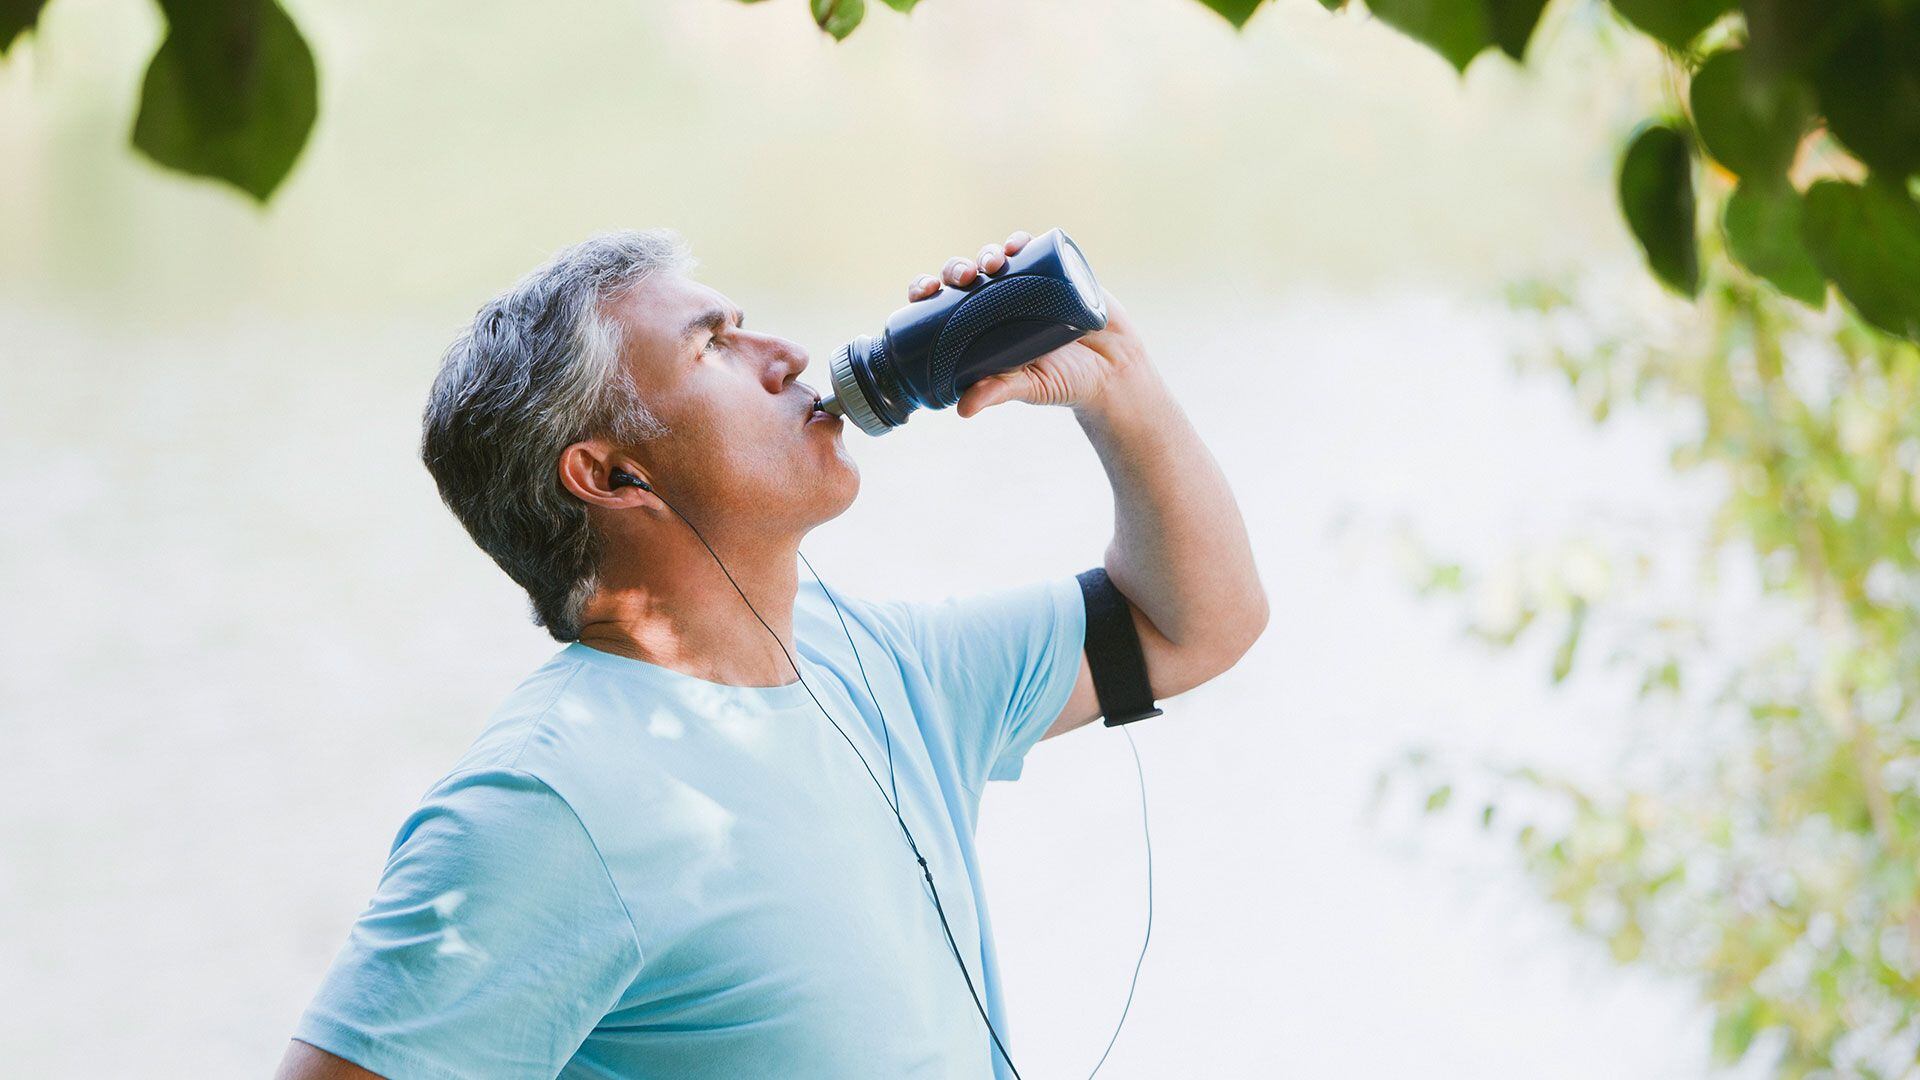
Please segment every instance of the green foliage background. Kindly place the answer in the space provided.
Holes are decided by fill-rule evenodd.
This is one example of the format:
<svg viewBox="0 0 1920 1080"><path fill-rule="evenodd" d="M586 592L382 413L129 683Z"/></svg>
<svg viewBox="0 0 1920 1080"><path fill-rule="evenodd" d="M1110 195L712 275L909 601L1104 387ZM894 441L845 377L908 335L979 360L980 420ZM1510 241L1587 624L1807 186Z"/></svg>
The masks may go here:
<svg viewBox="0 0 1920 1080"><path fill-rule="evenodd" d="M1912 178L1920 162L1920 6L1905 2L1617 3L1613 10L1669 50L1669 109L1628 138L1617 177L1622 213L1659 281L1696 302L1678 326L1656 327L1581 299L1579 290L1532 285L1515 294L1548 327L1574 319L1584 331L1523 360L1558 371L1600 423L1623 404L1650 405L1681 419L1674 466L1712 474L1720 494L1705 543L1692 553L1657 547L1607 551L1577 540L1521 576L1444 562L1428 566L1424 586L1439 592L1510 593L1473 631L1502 648L1547 638L1553 681L1626 672L1649 722L1631 768L1602 785L1519 765L1463 771L1415 753L1407 764L1430 814L1468 807L1483 828L1509 838L1550 899L1624 962L1650 964L1689 979L1716 1012L1712 1048L1719 1061L1759 1063L1773 1075L1881 1078L1920 1076L1920 694L1920 216ZM1374 10L1461 67L1493 42L1478 3L1419 3L1417 20ZM1704 592L1672 589L1676 561ZM1830 282L1846 306L1826 305Z"/></svg>

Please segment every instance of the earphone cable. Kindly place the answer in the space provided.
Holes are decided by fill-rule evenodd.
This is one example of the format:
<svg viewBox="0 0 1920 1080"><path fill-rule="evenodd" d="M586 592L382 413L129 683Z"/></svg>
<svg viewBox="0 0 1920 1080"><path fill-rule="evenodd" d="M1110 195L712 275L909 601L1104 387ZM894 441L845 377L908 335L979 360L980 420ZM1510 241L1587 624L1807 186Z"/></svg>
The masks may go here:
<svg viewBox="0 0 1920 1080"><path fill-rule="evenodd" d="M773 637L810 697L836 731L860 760L867 774L895 816L912 853L921 868L953 957L960 968L977 1011L986 1025L993 1043L1016 1080L1023 1080L1006 1049L986 1010L959 949L946 916L929 866L901 813L896 786L894 797L889 798L887 789L881 782L856 745L816 696L784 643L761 616L696 526L654 489L648 489L685 523L708 551L755 618ZM884 731L887 723L876 696L874 703ZM890 734L887 739L890 778L893 774ZM822 587L838 614L838 605L821 580ZM854 648L857 663L859 663L857 644ZM865 679L864 665L860 664L862 672ZM848 630L850 645L853 638ZM809 561L809 571L814 571Z"/></svg>
<svg viewBox="0 0 1920 1080"><path fill-rule="evenodd" d="M1088 1080L1092 1080L1107 1059L1117 1039L1131 1006L1150 939L1153 919L1153 879L1152 856L1144 773L1138 749L1128 725L1118 725L1126 736L1134 759L1141 792L1141 812L1145 849L1147 890L1146 897L1146 926L1141 950L1136 960L1125 1003L1114 1031L1099 1060L1089 1074Z"/></svg>
<svg viewBox="0 0 1920 1080"><path fill-rule="evenodd" d="M886 723L857 647L843 614L830 590L805 555L796 549L797 553L833 605L837 617L847 638L871 701L875 704L876 712L881 715L883 736L885 740L890 784L892 788L892 805L897 809L900 804L891 748L890 727Z"/></svg>

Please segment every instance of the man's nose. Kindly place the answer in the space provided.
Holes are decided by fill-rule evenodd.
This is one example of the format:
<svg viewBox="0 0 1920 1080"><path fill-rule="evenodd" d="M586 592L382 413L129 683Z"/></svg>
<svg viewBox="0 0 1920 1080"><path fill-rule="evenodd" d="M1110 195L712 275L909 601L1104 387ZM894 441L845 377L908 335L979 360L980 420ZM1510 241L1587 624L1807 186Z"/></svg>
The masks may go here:
<svg viewBox="0 0 1920 1080"><path fill-rule="evenodd" d="M778 373L775 379L775 392L777 392L801 373L805 371L809 363L809 356L807 350L798 344L784 339L776 339L778 346L774 352L779 361L774 366Z"/></svg>

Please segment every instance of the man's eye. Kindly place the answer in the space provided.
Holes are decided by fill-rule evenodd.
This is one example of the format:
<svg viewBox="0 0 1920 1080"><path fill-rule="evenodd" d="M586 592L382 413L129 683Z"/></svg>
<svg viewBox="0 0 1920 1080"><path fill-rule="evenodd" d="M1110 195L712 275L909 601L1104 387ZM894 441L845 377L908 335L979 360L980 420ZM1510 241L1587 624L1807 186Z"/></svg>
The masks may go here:
<svg viewBox="0 0 1920 1080"><path fill-rule="evenodd" d="M703 351L708 348L712 348L718 344L718 339L715 337L710 337L703 348Z"/></svg>

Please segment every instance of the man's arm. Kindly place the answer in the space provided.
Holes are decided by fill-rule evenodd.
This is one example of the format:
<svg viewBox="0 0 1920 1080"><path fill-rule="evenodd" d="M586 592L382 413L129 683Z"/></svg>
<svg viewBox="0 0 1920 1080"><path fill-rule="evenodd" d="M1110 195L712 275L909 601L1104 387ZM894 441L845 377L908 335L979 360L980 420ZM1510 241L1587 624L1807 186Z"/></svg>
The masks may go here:
<svg viewBox="0 0 1920 1080"><path fill-rule="evenodd" d="M273 1080L384 1080L379 1075L300 1040L290 1040L290 1044Z"/></svg>
<svg viewBox="0 0 1920 1080"><path fill-rule="evenodd" d="M1110 375L1098 397L1072 406L1114 489L1115 530L1103 561L1110 580L1128 599L1155 699L1173 697L1230 669L1257 639L1268 621L1267 597L1258 577L1245 524L1222 470L1143 352ZM1083 652L1073 693L1043 739L1086 725L1101 715L1087 659Z"/></svg>
<svg viewBox="0 0 1920 1080"><path fill-rule="evenodd" d="M1155 699L1175 696L1228 670L1251 646L1265 628L1269 606L1256 570L1245 525L1223 473L1151 363L1141 337L1120 303L1103 288L1107 326L1018 367L977 381L964 390L955 410L964 419L1005 400L1071 407L1098 454L1115 494L1115 532L1103 562L1111 583L1128 598ZM1032 238L1017 230L1004 243L984 245L974 261L956 256L946 262L939 280L925 274L908 286L910 300L936 295L942 282L964 288L981 269L995 273ZM1084 652L1074 691L1043 739L1083 726L1101 714Z"/></svg>
<svg viewBox="0 0 1920 1080"><path fill-rule="evenodd" d="M299 1080L383 1077L556 1075L635 979L643 960L634 923L592 837L568 801L535 773L507 766L478 765L454 771L434 786L401 826L373 896L361 911L294 1031L281 1075Z"/></svg>

